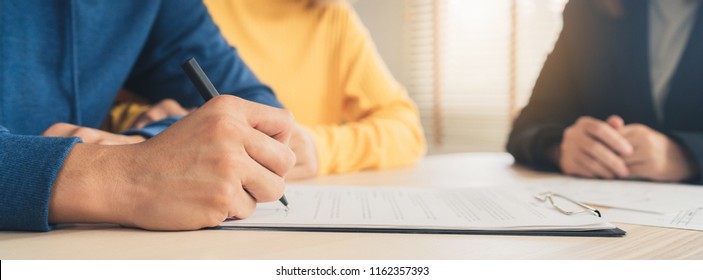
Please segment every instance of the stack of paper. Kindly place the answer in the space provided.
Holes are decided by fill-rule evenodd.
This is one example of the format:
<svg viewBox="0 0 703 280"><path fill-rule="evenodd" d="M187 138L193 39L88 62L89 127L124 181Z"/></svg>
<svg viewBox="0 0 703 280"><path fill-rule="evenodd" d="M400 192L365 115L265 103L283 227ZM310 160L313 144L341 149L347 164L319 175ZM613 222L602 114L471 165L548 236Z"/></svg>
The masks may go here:
<svg viewBox="0 0 703 280"><path fill-rule="evenodd" d="M441 189L396 187L342 187L288 186L286 195L290 203L290 211L278 203L260 204L253 216L247 219L226 221L220 225L224 228L246 228L317 231L390 232L433 233L469 233L492 234L621 236L625 233L600 218L586 213L571 216L560 213L547 204L534 199L530 193L499 188Z"/></svg>

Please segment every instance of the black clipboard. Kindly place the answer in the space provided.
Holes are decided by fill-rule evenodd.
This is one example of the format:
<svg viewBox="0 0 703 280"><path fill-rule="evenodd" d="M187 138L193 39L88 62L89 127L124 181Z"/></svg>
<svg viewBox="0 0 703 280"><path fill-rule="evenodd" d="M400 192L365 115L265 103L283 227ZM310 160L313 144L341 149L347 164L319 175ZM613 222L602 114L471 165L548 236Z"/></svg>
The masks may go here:
<svg viewBox="0 0 703 280"><path fill-rule="evenodd" d="M390 228L359 228L337 227L327 227L323 228L319 227L254 227L248 226L244 227L234 226L218 226L210 229L223 230L268 231L283 231L306 232L328 232L351 233L382 233L405 234L444 234L467 235L501 235L524 236L546 236L599 237L622 237L626 235L625 231L619 228L591 230L465 230L443 229L436 229Z"/></svg>

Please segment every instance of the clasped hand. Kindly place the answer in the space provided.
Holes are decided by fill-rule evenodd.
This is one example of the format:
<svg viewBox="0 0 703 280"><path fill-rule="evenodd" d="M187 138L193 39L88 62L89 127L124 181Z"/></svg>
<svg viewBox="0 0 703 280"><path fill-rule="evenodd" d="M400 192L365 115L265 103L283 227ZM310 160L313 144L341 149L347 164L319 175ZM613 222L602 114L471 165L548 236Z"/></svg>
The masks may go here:
<svg viewBox="0 0 703 280"><path fill-rule="evenodd" d="M556 150L554 158L564 174L592 178L601 178L605 179L622 178L639 178L657 181L674 182L683 181L695 176L695 169L682 147L678 143L661 133L641 124L624 124L624 120L618 116L611 116L606 122L590 117L582 117L564 131L562 143Z"/></svg>

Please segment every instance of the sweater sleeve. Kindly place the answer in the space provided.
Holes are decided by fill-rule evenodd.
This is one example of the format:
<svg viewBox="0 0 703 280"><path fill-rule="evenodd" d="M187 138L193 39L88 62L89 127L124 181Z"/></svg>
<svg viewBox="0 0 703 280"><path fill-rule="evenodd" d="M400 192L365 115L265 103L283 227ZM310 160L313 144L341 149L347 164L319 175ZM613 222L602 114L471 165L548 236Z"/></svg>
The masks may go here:
<svg viewBox="0 0 703 280"><path fill-rule="evenodd" d="M0 230L49 231L50 227L48 220L49 199L52 187L65 159L73 145L79 142L79 138L59 138L35 136L14 135L0 125Z"/></svg>
<svg viewBox="0 0 703 280"><path fill-rule="evenodd" d="M344 110L347 123L339 125L317 125L309 128L315 142L319 163L319 175L324 174L396 167L409 165L415 162L425 153L426 145L416 106L408 96L406 91L392 76L378 54L368 33L352 9L344 4L346 15L342 39L340 43L342 83L345 104Z"/></svg>
<svg viewBox="0 0 703 280"><path fill-rule="evenodd" d="M210 17L201 0L175 0L171 1L163 1L149 37L124 87L153 103L168 98L176 99L183 107L196 107L202 104L203 100L181 69L180 64L190 57L196 58L217 89L222 93L235 95L256 102L276 107L282 107L270 88L260 82L241 59L235 49L230 46L221 35L219 30Z"/></svg>

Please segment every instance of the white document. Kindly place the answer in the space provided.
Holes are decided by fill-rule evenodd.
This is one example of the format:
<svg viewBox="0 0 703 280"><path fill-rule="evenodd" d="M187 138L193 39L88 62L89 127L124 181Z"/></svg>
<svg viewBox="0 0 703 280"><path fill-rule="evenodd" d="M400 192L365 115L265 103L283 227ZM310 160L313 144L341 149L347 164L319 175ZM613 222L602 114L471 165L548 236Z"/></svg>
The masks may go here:
<svg viewBox="0 0 703 280"><path fill-rule="evenodd" d="M703 207L679 211L671 214L656 214L625 210L615 209L608 210L604 214L604 216L608 221L652 226L703 231Z"/></svg>
<svg viewBox="0 0 703 280"><path fill-rule="evenodd" d="M545 203L534 199L531 194L521 190L509 190L497 188L441 189L397 187L349 187L327 186L323 187L294 185L287 188L286 195L290 204L289 212L278 202L260 204L254 214L247 219L226 221L220 226L227 227L279 228L374 229L454 230L489 230L512 231L542 230L577 231L607 229L615 229L613 225L605 223L603 219L588 214L570 215L562 214Z"/></svg>
<svg viewBox="0 0 703 280"><path fill-rule="evenodd" d="M561 178L557 179L539 180L539 182L531 183L529 189L536 193L550 191L567 196L573 199L595 205L660 214L669 214L684 210L691 209L703 206L703 187L682 185L634 181L581 179L577 178Z"/></svg>

